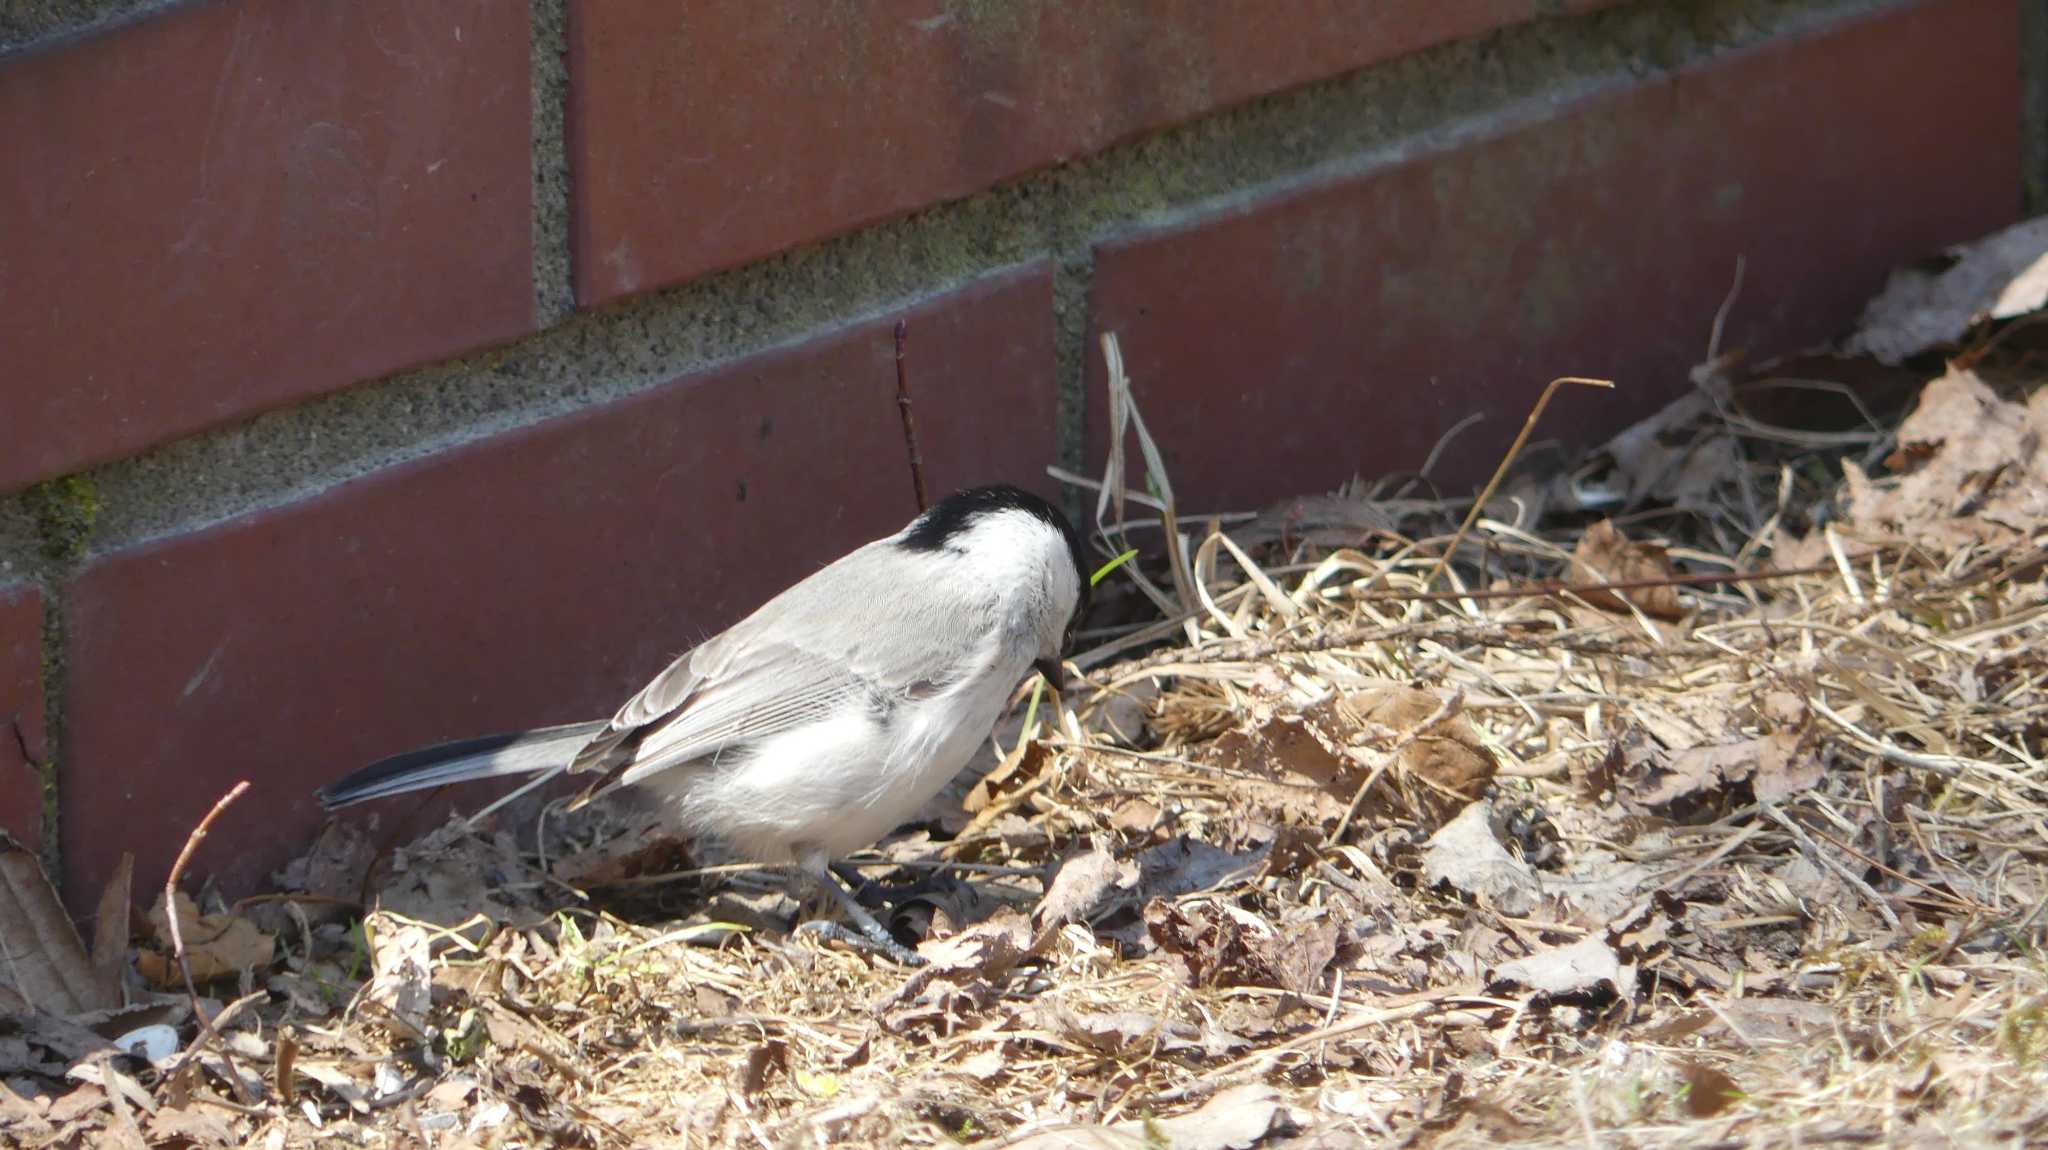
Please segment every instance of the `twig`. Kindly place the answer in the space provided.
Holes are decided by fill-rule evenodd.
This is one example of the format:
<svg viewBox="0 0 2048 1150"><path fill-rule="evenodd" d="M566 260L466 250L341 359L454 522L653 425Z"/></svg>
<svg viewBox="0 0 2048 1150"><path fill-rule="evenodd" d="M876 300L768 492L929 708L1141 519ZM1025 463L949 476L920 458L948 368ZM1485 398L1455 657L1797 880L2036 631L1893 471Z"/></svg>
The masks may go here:
<svg viewBox="0 0 2048 1150"><path fill-rule="evenodd" d="M1495 472L1473 504L1445 551L1424 581L1425 586L1434 582L1451 560L1466 533L1478 517L1523 447L1542 413L1560 385L1568 383L1610 389L1614 387L1613 381L1578 377L1559 377L1548 384L1529 414L1521 430L1503 457Z"/></svg>
<svg viewBox="0 0 2048 1150"><path fill-rule="evenodd" d="M211 1039L218 1048L227 1067L229 1081L238 1098L245 1102L251 1101L229 1049L202 1008L190 967L183 939L176 897L176 888L183 871L218 816L251 786L249 780L241 780L215 803L190 834L166 878L163 893L166 918L173 944L174 954L188 994L189 1005L199 1025L202 1039ZM186 1051L169 1077L176 1077L203 1047L202 1041L195 1041Z"/></svg>
<svg viewBox="0 0 2048 1150"><path fill-rule="evenodd" d="M1762 812L1785 828L1813 859L1817 863L1835 873L1866 899L1894 932L1903 928L1901 922L1886 900L1844 864L1829 854L1825 853L1808 833L1774 804L1759 804Z"/></svg>
<svg viewBox="0 0 2048 1150"><path fill-rule="evenodd" d="M894 329L897 404L899 409L917 506L920 514L930 506L916 430L907 376L906 357L907 321L899 320Z"/></svg>
<svg viewBox="0 0 2048 1150"><path fill-rule="evenodd" d="M1415 1018L1443 1009L1443 1001L1470 994L1470 988L1451 987L1422 992L1414 997L1419 999L1394 1008L1362 1011L1334 1025L1326 1026L1250 1054L1151 1097L1151 1103L1175 1101L1217 1085L1248 1070L1263 1071L1266 1065L1284 1054L1314 1046L1328 1040L1374 1027Z"/></svg>
<svg viewBox="0 0 2048 1150"><path fill-rule="evenodd" d="M1746 268L1746 258L1738 252L1735 266L1734 277L1728 292L1717 310L1710 329L1710 337L1704 363L1710 366L1715 365L1720 357L1720 347L1726 321L1740 294Z"/></svg>
<svg viewBox="0 0 2048 1150"><path fill-rule="evenodd" d="M1415 602L1528 598L1556 595L1583 595L1606 591L1621 591L1686 586L1705 586L1763 581L1835 571L1836 567L1831 563L1803 567L1717 573L1695 573L1636 579L1586 583L1547 582L1504 588L1424 592L1378 592L1355 596L1357 602Z"/></svg>
<svg viewBox="0 0 2048 1150"><path fill-rule="evenodd" d="M40 770L46 767L45 763L31 751L28 736L19 712L9 716L9 724L21 758L29 767Z"/></svg>
<svg viewBox="0 0 2048 1150"><path fill-rule="evenodd" d="M1900 766L1926 770L1950 779L1965 779L1974 771L1979 771L2021 789L2048 794L2048 787L2014 771L1989 762L1946 755L1916 753L1886 742L1867 733L1815 696L1806 700L1811 708L1866 750Z"/></svg>

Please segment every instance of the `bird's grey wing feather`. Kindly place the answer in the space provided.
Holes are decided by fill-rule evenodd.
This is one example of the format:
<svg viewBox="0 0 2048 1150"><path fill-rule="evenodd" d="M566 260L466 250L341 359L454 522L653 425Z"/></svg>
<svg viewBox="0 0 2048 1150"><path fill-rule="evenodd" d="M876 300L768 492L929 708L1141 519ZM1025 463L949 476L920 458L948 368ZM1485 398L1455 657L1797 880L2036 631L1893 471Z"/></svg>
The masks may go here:
<svg viewBox="0 0 2048 1150"><path fill-rule="evenodd" d="M658 771L827 718L846 706L887 706L887 690L837 661L789 645L757 649L751 658L730 673L703 680L683 705L665 719L642 729L619 783L630 783Z"/></svg>
<svg viewBox="0 0 2048 1150"><path fill-rule="evenodd" d="M625 769L621 782L813 721L851 699L865 698L879 705L931 689L969 671L989 638L987 593L970 587L948 595L928 580L905 581L900 551L894 565L881 561L886 541L859 549L782 593L732 628L678 658L620 709L607 728L591 740L571 770Z"/></svg>

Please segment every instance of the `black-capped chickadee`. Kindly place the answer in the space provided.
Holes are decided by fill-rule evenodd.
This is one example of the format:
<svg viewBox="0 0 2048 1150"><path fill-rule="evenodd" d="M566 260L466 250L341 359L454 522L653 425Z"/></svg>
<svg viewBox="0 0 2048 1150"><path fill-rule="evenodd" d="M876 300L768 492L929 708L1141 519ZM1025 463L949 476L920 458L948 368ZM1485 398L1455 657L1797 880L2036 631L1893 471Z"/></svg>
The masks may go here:
<svg viewBox="0 0 2048 1150"><path fill-rule="evenodd" d="M404 753L363 768L318 793L328 809L461 781L545 772L602 772L582 798L636 783L664 798L686 831L716 836L752 860L793 865L834 898L874 946L902 960L911 958L834 878L830 861L881 839L942 789L983 743L1018 685L1035 669L1056 689L1090 590L1080 538L1063 515L1039 496L1000 484L962 491L935 504L894 535L862 546L787 589L740 622L676 659L609 719L491 736Z"/></svg>

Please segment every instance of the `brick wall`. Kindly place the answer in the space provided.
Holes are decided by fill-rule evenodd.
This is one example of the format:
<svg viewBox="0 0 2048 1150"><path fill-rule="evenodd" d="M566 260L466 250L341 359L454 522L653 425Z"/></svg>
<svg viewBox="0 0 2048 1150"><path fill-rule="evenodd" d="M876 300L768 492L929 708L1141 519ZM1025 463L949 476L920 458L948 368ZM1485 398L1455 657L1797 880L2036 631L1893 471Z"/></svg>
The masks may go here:
<svg viewBox="0 0 2048 1150"><path fill-rule="evenodd" d="M1894 265L2017 217L2039 108L2016 0L1265 3L720 0L365 0L352 4L76 2L0 13L0 825L45 847L82 903L125 849L156 882L192 823L236 777L258 784L219 829L201 867L248 888L320 824L311 787L370 758L429 741L600 713L670 657L838 551L899 524L912 509L894 421L890 327L905 317L933 485L1012 479L1051 491L1044 465L1098 458L1092 333L1115 329L1188 501L1224 509L1415 464L1468 411L1489 415L1448 479L1483 473L1544 379L1568 371L1620 378L1619 398L1570 397L1546 430L1582 440L1602 435L1680 388L1741 253L1750 271L1726 341L1764 354L1830 335Z"/></svg>

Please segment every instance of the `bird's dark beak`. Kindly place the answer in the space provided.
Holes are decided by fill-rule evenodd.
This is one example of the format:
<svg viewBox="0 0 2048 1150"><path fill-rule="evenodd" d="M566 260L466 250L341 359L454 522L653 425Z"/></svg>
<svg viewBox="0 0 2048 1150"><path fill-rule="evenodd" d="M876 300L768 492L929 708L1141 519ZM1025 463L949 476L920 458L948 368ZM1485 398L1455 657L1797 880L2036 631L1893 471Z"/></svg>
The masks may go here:
<svg viewBox="0 0 2048 1150"><path fill-rule="evenodd" d="M1057 691L1063 690L1065 685L1064 667L1062 661L1053 657L1042 657L1034 662L1033 667L1045 680L1048 686Z"/></svg>

